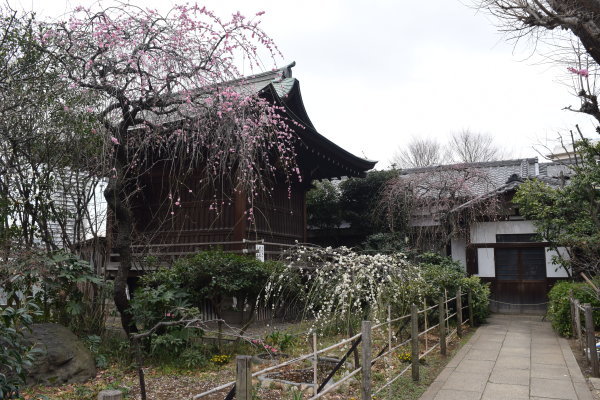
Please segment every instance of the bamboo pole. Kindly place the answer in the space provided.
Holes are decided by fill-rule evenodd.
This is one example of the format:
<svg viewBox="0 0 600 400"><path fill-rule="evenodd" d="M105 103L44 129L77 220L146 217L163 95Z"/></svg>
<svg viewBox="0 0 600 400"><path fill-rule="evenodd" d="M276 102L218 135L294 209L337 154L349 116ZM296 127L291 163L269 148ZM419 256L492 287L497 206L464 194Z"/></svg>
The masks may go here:
<svg viewBox="0 0 600 400"><path fill-rule="evenodd" d="M372 396L371 391L371 362L372 358L371 327L371 321L362 321L362 361L362 373L361 396L361 400L371 400Z"/></svg>
<svg viewBox="0 0 600 400"><path fill-rule="evenodd" d="M314 354L313 361L313 395L317 395L318 385L318 353L317 334L315 331L313 334L313 350Z"/></svg>

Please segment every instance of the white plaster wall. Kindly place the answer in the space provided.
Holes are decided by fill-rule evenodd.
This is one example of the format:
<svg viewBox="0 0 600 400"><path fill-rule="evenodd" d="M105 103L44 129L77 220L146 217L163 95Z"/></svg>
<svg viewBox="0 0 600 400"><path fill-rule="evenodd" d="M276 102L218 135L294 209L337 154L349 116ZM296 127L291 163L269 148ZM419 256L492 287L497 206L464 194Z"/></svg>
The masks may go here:
<svg viewBox="0 0 600 400"><path fill-rule="evenodd" d="M546 250L546 269L547 277L565 278L569 276L566 270L561 266L553 263L552 260L553 256L560 254L564 258L568 258L568 254L565 249L561 247L562 248L558 248L558 253L553 250Z"/></svg>
<svg viewBox="0 0 600 400"><path fill-rule="evenodd" d="M516 234L535 233L535 228L532 221L499 221L495 222L482 222L471 225L471 243L496 243L496 234ZM494 249L490 248L477 248L478 260L478 275L482 277L495 277L495 266ZM549 268L547 262L547 269Z"/></svg>
<svg viewBox="0 0 600 400"><path fill-rule="evenodd" d="M518 234L535 233L535 227L532 221L499 221L497 222L482 222L472 225L471 230L471 243L496 243L496 234ZM495 268L494 249L488 248L477 248L478 256L479 277L495 277ZM552 262L552 257L558 253L552 250L547 250L545 255L546 259L546 276L552 278L563 278L568 277L568 273L561 267ZM564 248L559 248L559 253L564 257L568 256ZM463 241L463 255L465 254ZM454 259L454 246L452 252Z"/></svg>
<svg viewBox="0 0 600 400"><path fill-rule="evenodd" d="M495 266L494 249L490 248L477 248L478 268L478 276L483 277L495 277Z"/></svg>
<svg viewBox="0 0 600 400"><path fill-rule="evenodd" d="M518 234L535 233L535 228L532 221L498 221L496 222L482 222L476 223L471 226L471 243L496 243L496 234Z"/></svg>
<svg viewBox="0 0 600 400"><path fill-rule="evenodd" d="M466 272L466 242L465 238L461 237L459 238L455 238L451 239L451 251L452 259L459 262Z"/></svg>

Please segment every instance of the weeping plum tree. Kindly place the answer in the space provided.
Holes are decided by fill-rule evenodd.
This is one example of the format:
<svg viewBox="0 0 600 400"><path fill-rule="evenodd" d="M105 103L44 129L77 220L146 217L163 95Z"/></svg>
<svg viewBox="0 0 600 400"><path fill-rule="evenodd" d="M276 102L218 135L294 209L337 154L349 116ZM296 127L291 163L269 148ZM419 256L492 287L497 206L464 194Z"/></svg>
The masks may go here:
<svg viewBox="0 0 600 400"><path fill-rule="evenodd" d="M500 203L497 196L485 196L495 187L491 176L485 170L465 164L452 165L432 167L426 170L401 175L389 181L383 189L377 207L378 217L387 222L391 232L406 232L415 247L432 251L437 251L446 245L453 234L463 234L469 223L482 217L493 218L498 216ZM468 201L469 207L460 207Z"/></svg>
<svg viewBox="0 0 600 400"><path fill-rule="evenodd" d="M284 175L288 182L300 178L296 165L292 131L280 109L253 93L244 93L240 65L255 70L262 65L260 56L266 54L273 60L280 54L272 39L259 27L261 12L249 19L237 12L225 21L202 6L175 6L167 15L123 3L116 7L95 10L79 7L64 21L46 24L39 38L40 45L63 66L63 78L68 81L73 89L94 93L102 99L102 107L86 109L95 114L100 124L96 133L102 137L105 149L105 173L110 179L104 194L115 222L117 233L113 246L120 256L120 266L115 280L114 299L121 316L123 328L129 333L134 330L126 292L126 281L132 265L131 243L136 233L132 210L132 198L141 191L143 174L159 161L168 161L172 177L171 182L182 182L181 176L193 170L206 188L229 187L247 197L249 206L248 214L251 219L253 198L268 192L275 173ZM167 200L176 203L177 186ZM215 209L223 203L215 198Z"/></svg>

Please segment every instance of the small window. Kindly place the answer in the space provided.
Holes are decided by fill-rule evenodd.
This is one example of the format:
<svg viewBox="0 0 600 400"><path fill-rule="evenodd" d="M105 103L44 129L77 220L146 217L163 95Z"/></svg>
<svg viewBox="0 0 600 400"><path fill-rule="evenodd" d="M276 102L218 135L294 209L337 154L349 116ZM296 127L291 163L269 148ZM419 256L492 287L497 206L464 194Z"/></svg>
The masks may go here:
<svg viewBox="0 0 600 400"><path fill-rule="evenodd" d="M500 234L496 235L496 243L504 243L509 242L513 243L518 242L537 242L537 235L533 233L527 234Z"/></svg>

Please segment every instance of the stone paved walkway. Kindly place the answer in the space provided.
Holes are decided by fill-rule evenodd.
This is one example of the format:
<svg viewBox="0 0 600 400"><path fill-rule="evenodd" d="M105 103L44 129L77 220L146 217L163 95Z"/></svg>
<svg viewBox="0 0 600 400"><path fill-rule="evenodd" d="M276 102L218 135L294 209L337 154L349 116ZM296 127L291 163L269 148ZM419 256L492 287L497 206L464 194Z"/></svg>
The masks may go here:
<svg viewBox="0 0 600 400"><path fill-rule="evenodd" d="M549 323L541 321L541 316L512 315L495 314L490 317L487 324L480 327L471 338L455 356L419 400L511 400L530 399L593 400L592 395L576 361L567 341L554 333Z"/></svg>

